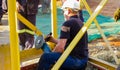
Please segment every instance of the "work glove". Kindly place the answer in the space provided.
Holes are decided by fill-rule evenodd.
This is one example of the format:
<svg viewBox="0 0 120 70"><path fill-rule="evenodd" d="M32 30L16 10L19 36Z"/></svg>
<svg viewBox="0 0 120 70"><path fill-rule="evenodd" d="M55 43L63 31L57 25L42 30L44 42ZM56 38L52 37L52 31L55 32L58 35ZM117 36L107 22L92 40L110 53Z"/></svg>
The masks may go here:
<svg viewBox="0 0 120 70"><path fill-rule="evenodd" d="M52 33L51 32L44 38L46 43L47 42L50 40Z"/></svg>

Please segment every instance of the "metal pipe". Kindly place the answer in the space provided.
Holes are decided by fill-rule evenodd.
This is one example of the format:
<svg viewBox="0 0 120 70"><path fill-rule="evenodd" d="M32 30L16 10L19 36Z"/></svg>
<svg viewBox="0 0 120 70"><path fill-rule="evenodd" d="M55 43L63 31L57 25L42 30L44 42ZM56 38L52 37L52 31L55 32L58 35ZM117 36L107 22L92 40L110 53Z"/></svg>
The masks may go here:
<svg viewBox="0 0 120 70"><path fill-rule="evenodd" d="M17 21L16 7L16 0L8 0L8 20L10 28L10 47L11 61L11 66L10 70L20 70L20 57L19 53L21 52L19 52L18 41L18 37L16 25Z"/></svg>
<svg viewBox="0 0 120 70"><path fill-rule="evenodd" d="M58 30L57 25L57 13L56 0L51 0L51 24L53 36L54 38L58 38L58 36L57 31L58 33L57 28Z"/></svg>

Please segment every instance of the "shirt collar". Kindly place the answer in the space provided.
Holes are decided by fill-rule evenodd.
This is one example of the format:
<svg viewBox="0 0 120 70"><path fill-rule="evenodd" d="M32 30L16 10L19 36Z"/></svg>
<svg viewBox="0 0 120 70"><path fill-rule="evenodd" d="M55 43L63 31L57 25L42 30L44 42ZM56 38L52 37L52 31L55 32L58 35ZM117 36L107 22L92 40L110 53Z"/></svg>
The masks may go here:
<svg viewBox="0 0 120 70"><path fill-rule="evenodd" d="M78 15L73 15L75 16L71 16L70 18L78 18Z"/></svg>

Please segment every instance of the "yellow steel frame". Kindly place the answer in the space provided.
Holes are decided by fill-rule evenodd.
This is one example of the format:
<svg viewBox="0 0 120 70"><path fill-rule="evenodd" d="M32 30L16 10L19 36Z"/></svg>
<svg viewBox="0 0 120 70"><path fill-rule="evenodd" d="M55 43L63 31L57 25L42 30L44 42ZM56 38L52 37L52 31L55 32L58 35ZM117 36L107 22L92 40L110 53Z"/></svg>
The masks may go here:
<svg viewBox="0 0 120 70"><path fill-rule="evenodd" d="M10 51L11 59L10 57L11 61L11 68L8 69L11 70L9 69L14 70L20 70L20 57L19 52L20 54L18 44L18 37L16 27L17 20L16 17L17 19L16 10L16 0L10 1L12 0L8 0L8 16L9 14L8 18L10 29Z"/></svg>
<svg viewBox="0 0 120 70"><path fill-rule="evenodd" d="M40 49L41 50L34 49L36 48L32 48L28 50L24 50L20 52L20 62L24 62L30 60L37 58L38 58L42 55L40 54L44 52Z"/></svg>
<svg viewBox="0 0 120 70"><path fill-rule="evenodd" d="M102 67L106 69L104 70L116 70L117 66L118 65L114 65L102 60L96 58L90 57L89 58L89 62L87 62L91 64L102 68Z"/></svg>
<svg viewBox="0 0 120 70"><path fill-rule="evenodd" d="M38 57L39 57L39 56L42 52L42 50L37 50L34 48L27 50L26 50L19 52L18 41L16 26L17 22L17 15L19 19L25 23L27 23L26 25L33 29L37 35L42 35L42 32L41 32L34 26L28 21L21 16L21 15L16 12L16 0L11 1L9 0L8 1L8 17L10 29L10 48L9 46L5 46L1 48L0 47L1 53L1 55L4 54L1 58L0 56L1 59L5 59L5 61L6 62L0 63L0 70L20 70L20 58L22 63L22 61L25 61L31 58L32 59ZM55 20L56 20L56 13L55 15L56 11L55 10L51 12L55 14L51 17ZM57 24L55 23L56 21L52 21L53 24L53 28L55 28L55 29L52 30L56 30L56 28L58 26L54 26L55 25ZM54 34L58 32L54 31L53 32L54 37L57 37L57 34ZM56 3L56 1L53 1L53 5L57 4ZM11 61L8 60L12 59L11 60ZM53 8L55 9L54 6ZM4 66L6 67L1 67ZM0 61L2 62L2 60ZM33 53L30 53L31 52ZM3 57L4 56L6 57Z"/></svg>
<svg viewBox="0 0 120 70"><path fill-rule="evenodd" d="M10 54L11 56L10 51L10 47L6 45L4 45L0 47L0 70L12 70L11 67L11 60L10 62L11 57ZM18 68L19 68L19 67L18 66Z"/></svg>
<svg viewBox="0 0 120 70"><path fill-rule="evenodd" d="M16 26L17 21L17 17L25 24L29 27L38 35L42 35L42 32L41 32L34 26L28 21L18 13L16 11L16 0L8 0L8 17L10 29L10 46L11 47L7 46L0 47L0 55L1 55L5 56L3 57L0 56L0 58L2 58L2 60L1 60L0 61L0 70L20 70L20 62L22 62L36 58L37 58L44 52L40 49L41 50L37 50L34 48L28 50L20 51L19 53L18 40ZM90 9L85 0L82 0L82 1L86 7L88 11L91 16L90 17L82 28L74 39L65 51L60 58L53 67L52 70L58 70L59 68L67 57L72 50L76 44L81 38L85 32L89 27L92 21L94 20L94 23L95 21L97 27L102 35L104 39L107 43L108 45L109 47L109 45L97 21L95 18L99 13L104 6L108 0L102 0L101 2L93 13L93 14L90 13L92 13ZM57 38L57 33L56 29L57 25L56 12L56 0L52 0L52 1L51 5L52 3L51 11L52 17L51 15L52 19L52 32L54 37ZM92 58L91 56L89 61L104 67L108 68L110 70L115 70L116 66L112 65L110 65L97 59ZM4 61L6 62L1 63L2 61L3 60ZM4 66L6 67L1 67ZM4 59L6 60L4 60L3 59Z"/></svg>
<svg viewBox="0 0 120 70"><path fill-rule="evenodd" d="M57 11L56 8L57 10L56 6L57 8L56 4L56 0L51 0L51 15L52 13L51 18L52 18L51 21L52 30L53 36L54 38L58 38L58 36L57 31L58 33L57 28L57 17L56 19L57 15Z"/></svg>

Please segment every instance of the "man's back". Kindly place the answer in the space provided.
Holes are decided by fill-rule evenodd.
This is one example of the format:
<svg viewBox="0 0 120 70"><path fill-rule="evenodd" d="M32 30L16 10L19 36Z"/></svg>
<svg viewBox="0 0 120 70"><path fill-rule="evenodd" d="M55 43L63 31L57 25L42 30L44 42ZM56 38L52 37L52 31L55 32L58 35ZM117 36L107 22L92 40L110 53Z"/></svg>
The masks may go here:
<svg viewBox="0 0 120 70"><path fill-rule="evenodd" d="M61 33L60 38L67 38L68 39L66 44L65 47L66 48L71 42L80 30L82 28L83 24L82 22L76 14L75 16L71 16L69 20L68 20L64 23L63 23L62 27L66 27L66 29L69 29L66 33L61 30ZM76 57L79 58L83 58L88 57L88 39L87 32L86 32L81 39L77 44L71 53L71 55Z"/></svg>

